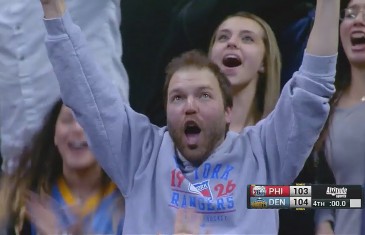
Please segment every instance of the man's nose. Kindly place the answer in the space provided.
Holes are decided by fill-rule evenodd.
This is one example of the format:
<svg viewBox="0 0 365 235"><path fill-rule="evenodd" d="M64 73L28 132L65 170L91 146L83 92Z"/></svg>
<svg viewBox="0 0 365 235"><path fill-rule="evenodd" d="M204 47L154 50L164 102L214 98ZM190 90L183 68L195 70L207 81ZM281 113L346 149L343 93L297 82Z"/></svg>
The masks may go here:
<svg viewBox="0 0 365 235"><path fill-rule="evenodd" d="M198 112L198 107L196 99L193 97L188 97L186 104L185 114L186 113L187 114L193 114L197 112Z"/></svg>

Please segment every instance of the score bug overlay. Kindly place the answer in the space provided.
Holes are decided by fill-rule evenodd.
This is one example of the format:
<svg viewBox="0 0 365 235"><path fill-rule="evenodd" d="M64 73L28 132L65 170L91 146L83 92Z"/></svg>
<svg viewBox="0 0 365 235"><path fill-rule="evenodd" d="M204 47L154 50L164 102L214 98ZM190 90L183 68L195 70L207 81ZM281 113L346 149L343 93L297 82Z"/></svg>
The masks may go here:
<svg viewBox="0 0 365 235"><path fill-rule="evenodd" d="M359 209L363 208L363 193L362 186L358 185L319 185L298 184L294 185L248 185L247 190L247 209L294 209L301 210L317 208L322 208L326 209L330 208L339 209Z"/></svg>

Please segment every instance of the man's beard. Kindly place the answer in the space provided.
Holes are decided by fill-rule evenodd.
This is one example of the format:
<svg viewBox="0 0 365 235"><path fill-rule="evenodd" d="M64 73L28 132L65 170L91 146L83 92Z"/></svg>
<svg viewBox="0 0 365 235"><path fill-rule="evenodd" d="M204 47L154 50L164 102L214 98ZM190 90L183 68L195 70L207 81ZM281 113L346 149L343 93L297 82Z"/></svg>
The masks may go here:
<svg viewBox="0 0 365 235"><path fill-rule="evenodd" d="M221 132L221 128L217 126L210 128L208 132L207 132L202 129L200 133L198 145L194 148L187 146L186 141L183 140L186 138L184 131L173 128L169 123L167 124L169 133L178 151L182 154L184 158L197 167L201 165L213 152L224 135L225 131L225 126Z"/></svg>

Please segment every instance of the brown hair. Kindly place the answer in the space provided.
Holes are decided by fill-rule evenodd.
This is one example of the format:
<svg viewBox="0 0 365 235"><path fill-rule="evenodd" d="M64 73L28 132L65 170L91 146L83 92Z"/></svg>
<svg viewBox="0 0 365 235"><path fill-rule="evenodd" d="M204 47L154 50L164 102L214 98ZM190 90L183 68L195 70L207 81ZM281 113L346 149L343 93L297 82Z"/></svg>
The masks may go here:
<svg viewBox="0 0 365 235"><path fill-rule="evenodd" d="M164 86L163 90L164 96L164 104L166 109L169 83L170 83L172 76L178 71L182 69L191 67L201 69L205 68L212 72L215 76L219 84L220 89L222 96L225 108L232 107L233 103L232 98L231 85L229 81L225 75L220 71L219 67L208 58L203 52L196 50L192 50L182 54L181 56L175 58L167 65L166 70L166 77Z"/></svg>
<svg viewBox="0 0 365 235"><path fill-rule="evenodd" d="M39 132L34 135L32 144L29 149L26 149L20 157L19 164L13 173L2 176L0 188L0 221L3 223L9 223L17 225L22 224L23 219L23 210L25 199L29 190L36 192L38 194L48 194L51 192L51 188L56 182L59 177L63 174L62 163L62 159L57 147L54 143L55 128L63 103L60 99L54 105L45 119L44 125ZM103 186L108 186L110 181L110 180L103 170L102 183Z"/></svg>
<svg viewBox="0 0 365 235"><path fill-rule="evenodd" d="M269 25L261 18L251 13L241 11L225 18L222 22L233 17L240 17L249 19L253 20L259 24L262 28L264 32L264 36L263 41L265 46L264 67L264 72L260 74L256 89L255 100L255 106L251 110L255 122L257 122L268 115L274 108L278 99L280 92L281 66L281 57L280 52L275 35L273 31ZM211 38L209 49L209 55L216 38L219 25Z"/></svg>

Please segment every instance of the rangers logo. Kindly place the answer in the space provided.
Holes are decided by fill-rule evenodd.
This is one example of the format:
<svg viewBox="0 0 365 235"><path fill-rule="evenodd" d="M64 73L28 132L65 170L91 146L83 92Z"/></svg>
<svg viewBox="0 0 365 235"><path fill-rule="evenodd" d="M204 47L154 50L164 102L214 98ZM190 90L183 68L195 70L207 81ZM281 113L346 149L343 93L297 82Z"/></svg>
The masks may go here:
<svg viewBox="0 0 365 235"><path fill-rule="evenodd" d="M195 193L196 194L201 195L212 200L213 198L209 184L209 180L207 180L202 182L193 184L189 184L189 189L188 187L189 192Z"/></svg>

